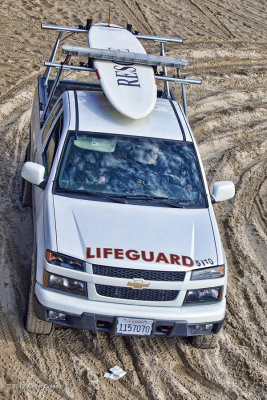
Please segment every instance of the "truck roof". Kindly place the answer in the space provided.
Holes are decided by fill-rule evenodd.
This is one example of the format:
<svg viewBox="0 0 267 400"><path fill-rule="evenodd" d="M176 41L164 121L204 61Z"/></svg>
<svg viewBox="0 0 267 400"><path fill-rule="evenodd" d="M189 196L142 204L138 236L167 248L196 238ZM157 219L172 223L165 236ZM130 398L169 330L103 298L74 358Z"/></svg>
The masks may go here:
<svg viewBox="0 0 267 400"><path fill-rule="evenodd" d="M192 141L183 113L178 103L169 99L158 98L153 111L147 116L141 119L135 120L125 117L113 108L102 92L96 91L68 91L70 106L70 121L69 130L75 130L76 126L76 118L78 118L78 131L85 131L120 134L136 136L153 137L176 140L181 140Z"/></svg>

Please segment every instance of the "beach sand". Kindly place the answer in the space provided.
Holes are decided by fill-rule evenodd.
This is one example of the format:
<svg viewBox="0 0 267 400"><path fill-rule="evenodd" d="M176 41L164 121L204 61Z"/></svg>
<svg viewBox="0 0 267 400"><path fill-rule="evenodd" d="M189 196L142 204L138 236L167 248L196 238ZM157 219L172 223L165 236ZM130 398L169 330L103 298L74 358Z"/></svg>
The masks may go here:
<svg viewBox="0 0 267 400"><path fill-rule="evenodd" d="M76 399L158 399L212 400L217 399L264 399L266 395L266 273L266 170L266 24L266 2L258 0L233 1L205 0L134 1L118 0L112 2L112 22L126 26L127 21L143 34L183 37L183 45L166 44L166 55L189 59L187 76L203 79L202 85L187 87L190 122L201 153L209 184L215 181L232 180L236 186L236 196L232 200L214 205L216 215L229 266L227 301L227 315L216 350L200 350L192 348L187 339L157 337L153 339L116 337L102 333L93 336L88 330L54 329L49 337L26 333L23 322L27 301L33 240L30 209L21 207L19 198L21 187L20 173L29 136L29 124L32 101L38 75L44 72L43 62L48 59L56 37L56 32L41 30L41 22L71 26L84 25L87 18L93 18L94 22L107 22L109 1L82 1L2 0L0 10L1 55L0 60L0 135L1 139L0 152L0 269L0 399ZM116 364L128 373L118 381L107 380L102 375ZM144 43L148 53L158 54L158 44ZM173 87L177 100L181 98L180 87ZM86 36L81 44L86 44Z"/></svg>

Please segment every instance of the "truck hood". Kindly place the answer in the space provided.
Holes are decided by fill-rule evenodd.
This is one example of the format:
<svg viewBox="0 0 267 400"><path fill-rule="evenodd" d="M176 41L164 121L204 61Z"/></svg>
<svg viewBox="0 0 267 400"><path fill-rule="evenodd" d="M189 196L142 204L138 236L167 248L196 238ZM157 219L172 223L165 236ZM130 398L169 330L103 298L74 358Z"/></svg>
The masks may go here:
<svg viewBox="0 0 267 400"><path fill-rule="evenodd" d="M182 271L216 264L217 260L216 246L210 217L208 209L180 209L138 205L113 203L72 198L54 195L54 205L58 252L94 263L105 265L147 269L152 267L155 269L178 270Z"/></svg>

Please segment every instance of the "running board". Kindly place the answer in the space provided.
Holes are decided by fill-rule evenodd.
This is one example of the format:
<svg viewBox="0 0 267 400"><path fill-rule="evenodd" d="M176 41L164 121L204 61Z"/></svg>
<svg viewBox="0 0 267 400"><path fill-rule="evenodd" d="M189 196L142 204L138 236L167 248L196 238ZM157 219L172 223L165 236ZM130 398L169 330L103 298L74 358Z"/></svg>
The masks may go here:
<svg viewBox="0 0 267 400"><path fill-rule="evenodd" d="M127 52L116 50L110 50L98 49L86 47L64 45L63 44L62 49L63 53L70 56L79 56L86 57L94 59L117 62L117 63L134 64L150 66L175 67L173 68L184 68L188 65L188 61L183 59L173 58L163 56L159 56L137 53L131 52Z"/></svg>

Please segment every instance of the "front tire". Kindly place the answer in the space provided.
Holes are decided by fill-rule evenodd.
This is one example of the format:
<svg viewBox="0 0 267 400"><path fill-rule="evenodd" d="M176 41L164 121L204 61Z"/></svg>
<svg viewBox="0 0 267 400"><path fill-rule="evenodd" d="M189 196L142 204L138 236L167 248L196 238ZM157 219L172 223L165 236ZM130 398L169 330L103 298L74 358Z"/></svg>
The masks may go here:
<svg viewBox="0 0 267 400"><path fill-rule="evenodd" d="M202 335L189 337L189 340L192 346L196 348L205 349L211 349L215 348L218 342L218 335L216 334L213 334L209 335Z"/></svg>
<svg viewBox="0 0 267 400"><path fill-rule="evenodd" d="M36 280L36 275L35 271L36 265L35 261L36 257L34 255L33 259L31 277L30 289L29 294L28 303L25 321L25 326L26 330L30 333L41 334L49 334L51 331L52 327L52 323L51 323L38 319L34 311L33 303L34 299L34 288Z"/></svg>
<svg viewBox="0 0 267 400"><path fill-rule="evenodd" d="M22 185L21 198L21 202L23 207L31 207L32 205L32 184L24 179L22 177ZM30 160L30 143L29 143L26 150L25 158L24 162L26 162Z"/></svg>

